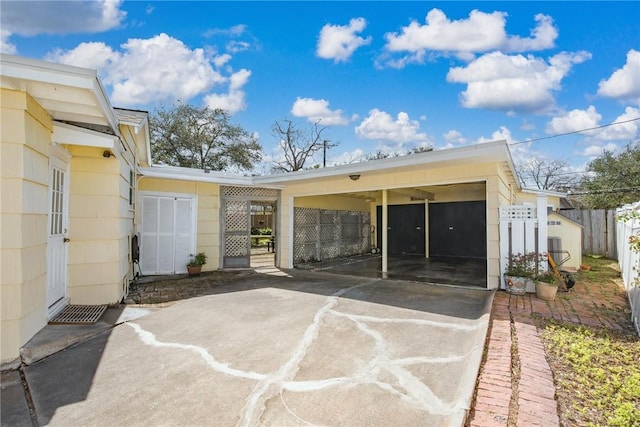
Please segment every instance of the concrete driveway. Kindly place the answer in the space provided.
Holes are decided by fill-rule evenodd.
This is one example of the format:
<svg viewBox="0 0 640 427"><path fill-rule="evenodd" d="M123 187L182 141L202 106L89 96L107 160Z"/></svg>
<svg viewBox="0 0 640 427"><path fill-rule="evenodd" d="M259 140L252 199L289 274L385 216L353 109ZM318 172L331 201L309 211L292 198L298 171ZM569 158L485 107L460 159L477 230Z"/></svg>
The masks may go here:
<svg viewBox="0 0 640 427"><path fill-rule="evenodd" d="M185 300L133 321L122 323L109 331L24 368L40 425L130 426L145 425L286 426L290 425L375 426L462 426L470 404L481 360L490 312L492 292L415 283L293 271L289 277L258 275L216 288L216 294Z"/></svg>

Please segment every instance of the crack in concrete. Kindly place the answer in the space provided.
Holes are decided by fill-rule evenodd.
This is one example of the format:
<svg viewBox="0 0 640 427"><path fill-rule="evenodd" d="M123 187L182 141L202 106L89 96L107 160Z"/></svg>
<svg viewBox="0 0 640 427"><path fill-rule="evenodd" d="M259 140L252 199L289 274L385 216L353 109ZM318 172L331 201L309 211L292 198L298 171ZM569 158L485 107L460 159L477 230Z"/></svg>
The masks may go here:
<svg viewBox="0 0 640 427"><path fill-rule="evenodd" d="M290 410L284 401L282 394L284 390L295 392L309 392L337 386L350 387L367 384L374 385L416 407L434 415L449 415L461 409L465 409L463 402L445 403L425 384L411 373L406 367L419 364L439 364L463 361L478 349L474 347L464 354L439 357L409 357L390 360L387 349L387 342L381 333L368 324L411 324L465 331L472 331L482 327L478 323L471 325L452 324L424 319L406 318L408 319L386 318L347 313L333 309L341 296L354 289L377 283L379 279L342 289L327 297L325 302L316 312L311 323L306 329L302 338L288 360L274 373L264 374L236 369L215 359L203 346L159 341L153 333L145 330L135 323L125 322L135 331L142 342L147 345L160 348L173 348L195 352L213 370L230 376L258 381L247 398L237 425L242 426L249 426L258 424L266 408L266 402L279 393L285 407L293 416L306 423ZM298 381L293 380L309 349L320 333L322 320L328 315L349 319L358 329L374 340L375 356L366 364L351 375L320 380ZM383 371L390 374L398 383L392 384L379 378Z"/></svg>
<svg viewBox="0 0 640 427"><path fill-rule="evenodd" d="M258 373L231 368L228 364L217 361L205 348L197 345L166 342L159 341L154 334L141 328L139 325L127 321L127 325L134 329L143 343L153 347L178 348L176 349L188 350L196 353L214 370L231 376L249 379L258 380L264 379L266 375Z"/></svg>
<svg viewBox="0 0 640 427"><path fill-rule="evenodd" d="M307 328L304 333L302 339L288 361L284 363L278 371L274 374L270 375L255 386L253 391L248 397L238 425L245 426L256 424L260 419L266 408L265 404L267 400L281 392L282 384L294 377L299 368L299 365L306 355L308 349L318 335L322 319L338 302L338 298L351 290L370 285L379 281L377 279L369 282L341 289L326 298L325 304L317 310L314 316L313 321ZM280 385L280 389L276 390L272 389L274 385Z"/></svg>
<svg viewBox="0 0 640 427"><path fill-rule="evenodd" d="M335 310L331 310L331 313L337 316L350 318L369 323L407 323L425 326L439 327L448 329L464 331L473 331L478 329L482 326L477 323L466 325L442 322L427 319L397 318L383 318L371 316L346 313Z"/></svg>

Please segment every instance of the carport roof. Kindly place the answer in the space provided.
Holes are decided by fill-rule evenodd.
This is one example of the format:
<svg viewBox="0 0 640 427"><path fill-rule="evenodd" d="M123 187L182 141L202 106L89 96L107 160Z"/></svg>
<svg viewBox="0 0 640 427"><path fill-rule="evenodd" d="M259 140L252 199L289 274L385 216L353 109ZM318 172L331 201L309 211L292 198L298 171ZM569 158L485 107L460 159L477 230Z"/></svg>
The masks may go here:
<svg viewBox="0 0 640 427"><path fill-rule="evenodd" d="M493 161L503 161L515 183L520 187L520 183L516 177L513 161L507 144L505 140L496 141L461 147L445 149L390 158L309 170L302 170L294 172L254 177L253 181L256 185L282 183L343 175L360 174L373 171L401 169L413 166L460 165Z"/></svg>
<svg viewBox="0 0 640 427"><path fill-rule="evenodd" d="M516 176L512 158L506 140L492 142L415 154L391 158L317 169L304 170L293 172L251 177L219 172L188 168L156 165L146 168L140 168L140 173L144 176L160 178L216 183L223 185L254 186L270 188L284 188L289 183L335 176L357 174L384 170L389 171L418 166L462 165L467 164L489 162L503 162L507 173L519 189L520 184Z"/></svg>

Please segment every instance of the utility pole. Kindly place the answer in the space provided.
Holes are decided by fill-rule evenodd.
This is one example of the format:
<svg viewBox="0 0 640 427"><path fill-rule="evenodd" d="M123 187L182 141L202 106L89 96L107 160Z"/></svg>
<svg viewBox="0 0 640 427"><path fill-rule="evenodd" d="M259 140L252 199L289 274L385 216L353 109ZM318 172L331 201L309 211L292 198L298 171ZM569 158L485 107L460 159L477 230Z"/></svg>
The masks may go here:
<svg viewBox="0 0 640 427"><path fill-rule="evenodd" d="M327 146L328 140L323 140L323 167L326 167L326 156Z"/></svg>

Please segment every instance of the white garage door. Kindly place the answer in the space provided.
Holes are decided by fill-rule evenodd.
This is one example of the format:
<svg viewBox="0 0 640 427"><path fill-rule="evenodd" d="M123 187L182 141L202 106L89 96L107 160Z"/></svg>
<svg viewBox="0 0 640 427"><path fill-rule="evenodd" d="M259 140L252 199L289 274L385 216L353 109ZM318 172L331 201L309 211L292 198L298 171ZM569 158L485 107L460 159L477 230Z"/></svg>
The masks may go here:
<svg viewBox="0 0 640 427"><path fill-rule="evenodd" d="M186 266L195 250L195 198L187 195L174 195L142 194L142 202L140 244L140 266L142 275L175 274L188 272Z"/></svg>

